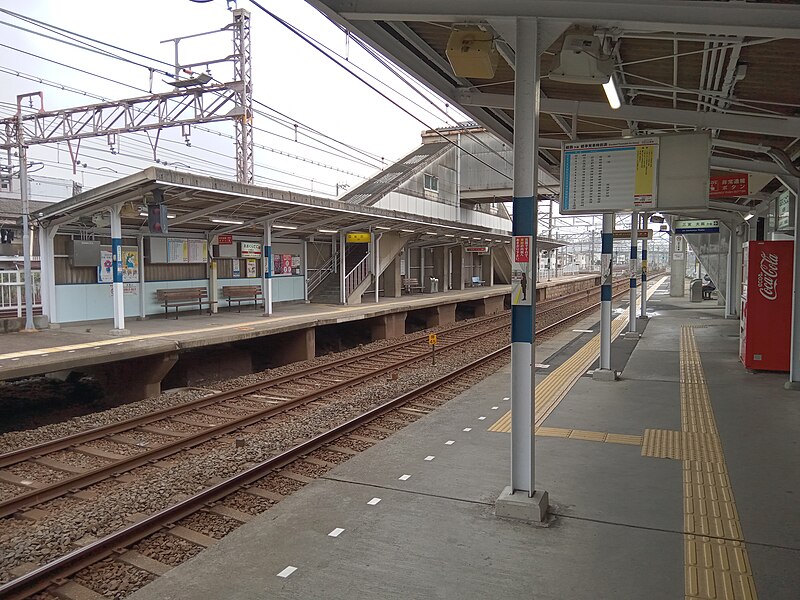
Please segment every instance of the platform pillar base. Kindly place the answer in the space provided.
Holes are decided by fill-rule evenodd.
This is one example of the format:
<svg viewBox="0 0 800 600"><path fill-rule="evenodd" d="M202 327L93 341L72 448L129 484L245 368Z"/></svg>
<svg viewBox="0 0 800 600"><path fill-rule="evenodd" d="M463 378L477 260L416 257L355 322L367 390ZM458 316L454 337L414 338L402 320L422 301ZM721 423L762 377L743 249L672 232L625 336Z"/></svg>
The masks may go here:
<svg viewBox="0 0 800 600"><path fill-rule="evenodd" d="M592 379L596 381L602 381L606 382L615 381L618 379L618 375L616 371L611 369L595 369L592 375Z"/></svg>
<svg viewBox="0 0 800 600"><path fill-rule="evenodd" d="M544 523L549 507L549 496L547 491L535 491L533 497L528 497L527 493L521 492L513 493L510 486L506 486L496 501L495 506L495 516L536 523Z"/></svg>
<svg viewBox="0 0 800 600"><path fill-rule="evenodd" d="M800 382L788 381L784 383L784 387L787 391L788 390L800 391Z"/></svg>
<svg viewBox="0 0 800 600"><path fill-rule="evenodd" d="M504 307L504 296L493 296L491 297L485 298L478 302L475 307L475 317L481 317L499 313L503 311Z"/></svg>
<svg viewBox="0 0 800 600"><path fill-rule="evenodd" d="M624 339L629 340L637 340L641 338L641 334L637 332L628 332L624 335Z"/></svg>

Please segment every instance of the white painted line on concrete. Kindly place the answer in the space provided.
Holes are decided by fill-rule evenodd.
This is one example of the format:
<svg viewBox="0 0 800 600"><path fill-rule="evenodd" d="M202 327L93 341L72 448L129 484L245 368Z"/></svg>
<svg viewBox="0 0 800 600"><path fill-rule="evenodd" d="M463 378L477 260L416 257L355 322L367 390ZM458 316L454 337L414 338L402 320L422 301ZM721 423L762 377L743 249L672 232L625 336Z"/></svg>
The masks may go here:
<svg viewBox="0 0 800 600"><path fill-rule="evenodd" d="M77 351L73 350L69 350L66 352L70 353L74 353Z"/></svg>
<svg viewBox="0 0 800 600"><path fill-rule="evenodd" d="M547 369L551 366L548 364L544 364L536 363L535 366L537 368Z"/></svg>
<svg viewBox="0 0 800 600"><path fill-rule="evenodd" d="M588 375L592 375L594 372L594 370L589 370L585 373Z"/></svg>
<svg viewBox="0 0 800 600"><path fill-rule="evenodd" d="M399 480L403 481L407 480L412 476L408 474L404 474L398 478Z"/></svg>
<svg viewBox="0 0 800 600"><path fill-rule="evenodd" d="M20 360L20 358L12 358L11 361L16 361Z"/></svg>
<svg viewBox="0 0 800 600"><path fill-rule="evenodd" d="M575 332L582 333L593 333L593 330L589 329L574 329L571 331Z"/></svg>
<svg viewBox="0 0 800 600"><path fill-rule="evenodd" d="M469 432L473 429L468 427L469 428L464 428L463 431L465 432Z"/></svg>
<svg viewBox="0 0 800 600"><path fill-rule="evenodd" d="M478 417L478 420L485 420L486 418L485 416L482 416Z"/></svg>
<svg viewBox="0 0 800 600"><path fill-rule="evenodd" d="M491 407L491 410L498 410L499 408L498 406L495 406Z"/></svg>
<svg viewBox="0 0 800 600"><path fill-rule="evenodd" d="M32 480L22 480L19 482L23 485L27 485L26 486L34 484Z"/></svg>
<svg viewBox="0 0 800 600"><path fill-rule="evenodd" d="M453 440L449 440L445 442L445 445L452 445L456 442Z"/></svg>
<svg viewBox="0 0 800 600"><path fill-rule="evenodd" d="M49 353L46 353L44 354L39 355L43 357L49 356Z"/></svg>
<svg viewBox="0 0 800 600"><path fill-rule="evenodd" d="M288 566L276 575L279 577L285 578L289 576L297 570L297 568L293 566Z"/></svg>
<svg viewBox="0 0 800 600"><path fill-rule="evenodd" d="M426 461L430 461L434 460L435 456L433 455L427 455L424 460Z"/></svg>
<svg viewBox="0 0 800 600"><path fill-rule="evenodd" d="M374 497L366 503L369 505L371 505L373 506L378 504L381 500L382 499L378 497Z"/></svg>
<svg viewBox="0 0 800 600"><path fill-rule="evenodd" d="M508 401L511 399L508 397L504 397L503 399L504 401Z"/></svg>
<svg viewBox="0 0 800 600"><path fill-rule="evenodd" d="M343 529L343 528L335 528L327 535L330 537L337 537L346 530Z"/></svg>

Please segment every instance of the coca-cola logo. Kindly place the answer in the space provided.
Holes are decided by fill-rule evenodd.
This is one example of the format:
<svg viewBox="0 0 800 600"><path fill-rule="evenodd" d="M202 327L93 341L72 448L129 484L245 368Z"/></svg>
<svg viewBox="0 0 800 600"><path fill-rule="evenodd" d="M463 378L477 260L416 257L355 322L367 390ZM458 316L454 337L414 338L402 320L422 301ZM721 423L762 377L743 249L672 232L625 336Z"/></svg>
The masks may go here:
<svg viewBox="0 0 800 600"><path fill-rule="evenodd" d="M771 253L761 252L760 271L757 278L757 283L759 291L764 298L771 301L777 299L778 265L778 256Z"/></svg>

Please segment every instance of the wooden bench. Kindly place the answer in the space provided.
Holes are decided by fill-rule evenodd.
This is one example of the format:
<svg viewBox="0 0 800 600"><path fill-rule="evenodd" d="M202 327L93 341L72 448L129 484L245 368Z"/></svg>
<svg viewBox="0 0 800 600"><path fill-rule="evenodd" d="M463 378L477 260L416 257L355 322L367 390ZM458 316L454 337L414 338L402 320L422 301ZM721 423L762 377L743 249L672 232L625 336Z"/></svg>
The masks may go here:
<svg viewBox="0 0 800 600"><path fill-rule="evenodd" d="M412 294L414 290L424 291L423 287L417 278L402 278L402 287L407 293Z"/></svg>
<svg viewBox="0 0 800 600"><path fill-rule="evenodd" d="M482 286L484 286L485 282L486 281L482 280L479 276L472 276L471 279L471 287Z"/></svg>
<svg viewBox="0 0 800 600"><path fill-rule="evenodd" d="M182 306L197 306L201 313L204 305L209 307L209 314L211 314L211 305L216 303L208 299L207 291L205 287L196 287L192 288L180 288L160 289L156 290L157 299L165 309L165 318L168 318L169 308L175 307L175 318L178 319L178 308Z"/></svg>
<svg viewBox="0 0 800 600"><path fill-rule="evenodd" d="M230 307L234 301L238 304L237 312L241 312L241 302L254 301L254 309L257 308L262 297L262 291L261 286L255 285L250 286L223 286L222 291L222 295L226 300Z"/></svg>

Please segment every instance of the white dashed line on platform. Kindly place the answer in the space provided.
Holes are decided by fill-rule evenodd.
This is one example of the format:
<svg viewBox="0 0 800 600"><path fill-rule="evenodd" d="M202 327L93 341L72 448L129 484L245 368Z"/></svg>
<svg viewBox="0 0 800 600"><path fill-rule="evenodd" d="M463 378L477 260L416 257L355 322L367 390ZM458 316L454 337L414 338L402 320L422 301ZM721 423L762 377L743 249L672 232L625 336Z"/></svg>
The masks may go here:
<svg viewBox="0 0 800 600"><path fill-rule="evenodd" d="M445 442L445 445L452 445L456 442L453 440L449 440Z"/></svg>
<svg viewBox="0 0 800 600"><path fill-rule="evenodd" d="M398 478L399 480L403 481L407 480L412 476L408 474L404 474Z"/></svg>
<svg viewBox="0 0 800 600"><path fill-rule="evenodd" d="M509 401L510 399L510 397L504 397L503 400L505 401Z"/></svg>
<svg viewBox="0 0 800 600"><path fill-rule="evenodd" d="M433 455L427 455L424 460L426 461L430 461L434 460L435 456Z"/></svg>
<svg viewBox="0 0 800 600"><path fill-rule="evenodd" d="M485 420L486 418L485 416L482 416L478 417L478 420Z"/></svg>
<svg viewBox="0 0 800 600"><path fill-rule="evenodd" d="M464 428L463 431L465 432L469 432L473 429L468 427L469 428Z"/></svg>
<svg viewBox="0 0 800 600"><path fill-rule="evenodd" d="M381 503L381 498L377 497L374 497L366 503L369 505L373 505L371 506L377 505L380 501Z"/></svg>
<svg viewBox="0 0 800 600"><path fill-rule="evenodd" d="M343 529L343 528L335 528L327 535L330 537L337 537L346 530Z"/></svg>
<svg viewBox="0 0 800 600"><path fill-rule="evenodd" d="M287 566L287 567L278 573L277 576L280 577L285 578L289 576L294 573L297 569L296 567L292 566Z"/></svg>
<svg viewBox="0 0 800 600"><path fill-rule="evenodd" d="M575 332L582 333L593 333L594 331L590 329L574 329L571 331Z"/></svg>
<svg viewBox="0 0 800 600"><path fill-rule="evenodd" d="M499 408L498 406L495 406L491 407L491 410L498 410Z"/></svg>
<svg viewBox="0 0 800 600"><path fill-rule="evenodd" d="M547 369L551 366L548 364L540 364L538 363L534 365L536 368Z"/></svg>

